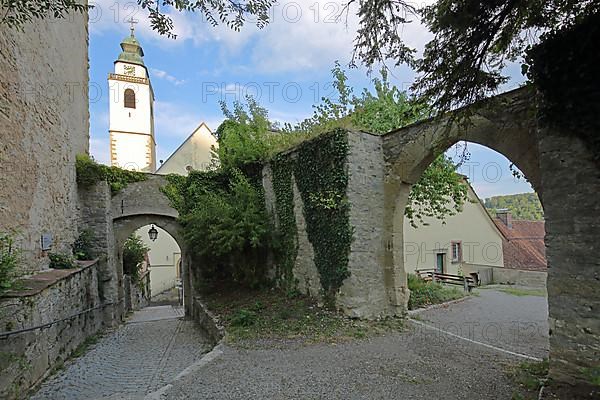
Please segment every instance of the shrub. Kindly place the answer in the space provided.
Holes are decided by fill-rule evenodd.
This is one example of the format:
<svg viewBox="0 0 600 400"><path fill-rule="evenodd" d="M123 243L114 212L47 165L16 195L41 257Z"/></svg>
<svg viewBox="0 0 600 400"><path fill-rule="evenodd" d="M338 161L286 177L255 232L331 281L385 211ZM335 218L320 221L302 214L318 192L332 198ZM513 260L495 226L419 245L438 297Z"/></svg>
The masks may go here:
<svg viewBox="0 0 600 400"><path fill-rule="evenodd" d="M93 236L93 232L89 229L85 229L80 232L79 236L76 240L73 245L73 253L74 257L78 260L90 260L94 258L94 255L92 250Z"/></svg>
<svg viewBox="0 0 600 400"><path fill-rule="evenodd" d="M180 219L184 228L184 236L194 257L195 264L199 266L200 280L208 289L214 282L234 282L243 286L255 288L266 284L266 258L271 238L271 229L269 219L266 212L263 195L240 170L233 168L221 174L195 172L189 176L187 182L173 192L173 183L162 190L179 206ZM181 192L183 197L176 194Z"/></svg>
<svg viewBox="0 0 600 400"><path fill-rule="evenodd" d="M408 287L410 290L410 296L408 306L409 309L414 309L425 306L430 305L443 303L452 300L464 297L464 293L462 289L451 287L447 287L441 284L423 280L419 277L413 274L408 274Z"/></svg>
<svg viewBox="0 0 600 400"><path fill-rule="evenodd" d="M20 251L14 247L14 240L11 235L0 233L0 293L4 292L12 288L17 275L17 270L20 259Z"/></svg>
<svg viewBox="0 0 600 400"><path fill-rule="evenodd" d="M231 318L231 325L239 327L247 327L251 326L255 324L257 320L257 315L255 312L245 309L239 309Z"/></svg>
<svg viewBox="0 0 600 400"><path fill-rule="evenodd" d="M72 255L65 253L49 253L48 256L50 260L50 264L49 267L55 269L71 269L77 266L74 259Z"/></svg>
<svg viewBox="0 0 600 400"><path fill-rule="evenodd" d="M123 273L130 276L133 282L138 282L140 277L140 267L145 258L145 256L149 249L138 235L133 234L124 242L123 255Z"/></svg>

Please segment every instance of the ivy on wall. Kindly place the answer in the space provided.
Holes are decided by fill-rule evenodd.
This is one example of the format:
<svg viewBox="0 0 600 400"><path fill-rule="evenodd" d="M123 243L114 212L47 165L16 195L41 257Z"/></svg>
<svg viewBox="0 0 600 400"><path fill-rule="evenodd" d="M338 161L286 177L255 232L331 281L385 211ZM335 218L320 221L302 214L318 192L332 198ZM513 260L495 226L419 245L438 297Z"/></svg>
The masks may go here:
<svg viewBox="0 0 600 400"><path fill-rule="evenodd" d="M113 166L108 166L97 163L87 155L83 154L76 156L76 167L77 183L85 187L90 187L101 181L106 181L109 185L111 189L111 193L114 195L118 193L130 183L142 181L146 180L146 174L139 172L126 170Z"/></svg>
<svg viewBox="0 0 600 400"><path fill-rule="evenodd" d="M284 155L278 154L272 162L272 174L273 188L275 196L275 206L278 222L278 226L277 245L275 250L275 254L277 267L276 275L280 278L281 285L286 289L290 289L294 288L295 284L293 277L293 268L298 252L298 241L297 228L294 211L292 177L294 166L294 160L290 159L290 155Z"/></svg>
<svg viewBox="0 0 600 400"><path fill-rule="evenodd" d="M280 261L284 278L290 276L297 254L297 233L293 207L293 190L291 178L293 173L304 204L304 210L308 238L314 248L314 261L319 275L325 299L332 299L338 289L349 275L348 262L353 232L349 220L349 204L346 197L348 178L346 163L348 146L346 130L338 129L329 134L323 135L305 143L297 150L295 159L287 155L278 156L273 163L273 184L277 202L276 206L281 234L284 239L281 244Z"/></svg>

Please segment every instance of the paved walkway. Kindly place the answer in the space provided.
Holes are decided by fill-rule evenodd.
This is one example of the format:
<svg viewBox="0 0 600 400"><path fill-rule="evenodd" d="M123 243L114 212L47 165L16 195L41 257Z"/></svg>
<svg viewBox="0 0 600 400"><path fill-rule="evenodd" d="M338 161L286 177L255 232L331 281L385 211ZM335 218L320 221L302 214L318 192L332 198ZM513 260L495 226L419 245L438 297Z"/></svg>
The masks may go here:
<svg viewBox="0 0 600 400"><path fill-rule="evenodd" d="M202 357L210 348L193 322L180 319L183 315L181 308L169 306L149 307L135 313L125 324L106 335L83 356L68 364L65 369L44 383L36 394L31 397L32 400L123 399L137 399L165 385L184 369Z"/></svg>
<svg viewBox="0 0 600 400"><path fill-rule="evenodd" d="M162 399L240 399L370 399L511 399L515 388L506 374L507 368L525 360L510 354L447 335L418 324L410 324L408 332L335 345L321 344L304 346L297 344L274 341L246 350L223 346L221 356L179 380L163 395ZM465 301L423 313L417 322L449 328L454 334L457 330L449 326L450 321L460 329L468 323L484 329L474 329L470 339L487 342L498 347L506 346L507 350L544 357L548 340L544 333L547 308L545 298L529 296L520 297L493 290L482 290L480 294ZM494 328L485 328L497 322L503 329L513 321L518 321L529 326L530 321L536 324L539 334L519 334L515 341L510 334L501 334L499 340L493 336Z"/></svg>

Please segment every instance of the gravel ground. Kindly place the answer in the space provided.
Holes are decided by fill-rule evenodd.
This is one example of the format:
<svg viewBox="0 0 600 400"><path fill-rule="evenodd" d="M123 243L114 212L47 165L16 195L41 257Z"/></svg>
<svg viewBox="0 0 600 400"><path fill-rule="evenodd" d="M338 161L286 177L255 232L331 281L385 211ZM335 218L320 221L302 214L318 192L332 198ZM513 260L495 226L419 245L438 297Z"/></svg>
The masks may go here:
<svg viewBox="0 0 600 400"><path fill-rule="evenodd" d="M515 352L539 358L547 357L549 351L547 298L539 296L517 296L489 288L476 291L475 296L449 306L417 313L418 319L437 328L465 337Z"/></svg>
<svg viewBox="0 0 600 400"><path fill-rule="evenodd" d="M290 345L282 348L281 342L261 342L260 348L246 350L223 346L223 355L173 384L162 398L169 399L426 399L511 399L515 387L505 375L507 366L517 364L524 360L505 353L487 348L413 324L406 332L342 344ZM458 333L467 323L477 327L469 337L511 350L540 357L547 355L547 331L545 298L529 296L519 297L492 290L482 290L480 295L459 303L421 313L420 317L424 322ZM537 329L536 333L517 333L523 330L509 328L514 321L527 325L533 323ZM498 331L494 324L500 326L500 334L492 337L492 330Z"/></svg>

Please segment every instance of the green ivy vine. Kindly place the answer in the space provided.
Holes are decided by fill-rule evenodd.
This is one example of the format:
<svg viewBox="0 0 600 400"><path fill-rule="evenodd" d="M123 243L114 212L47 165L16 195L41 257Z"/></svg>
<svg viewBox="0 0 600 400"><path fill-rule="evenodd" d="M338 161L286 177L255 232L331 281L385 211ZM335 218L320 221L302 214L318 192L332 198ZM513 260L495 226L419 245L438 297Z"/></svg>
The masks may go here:
<svg viewBox="0 0 600 400"><path fill-rule="evenodd" d="M292 289L294 285L293 274L293 268L298 252L298 242L297 229L294 211L292 178L294 167L293 160L290 159L289 155L284 155L278 154L271 163L273 188L275 196L275 207L278 221L278 225L277 245L275 251L276 263L278 268L277 275L280 279L282 286L286 289Z"/></svg>
<svg viewBox="0 0 600 400"><path fill-rule="evenodd" d="M296 152L296 158L289 155L280 155L273 161L273 184L277 202L276 206L280 232L283 239L281 244L280 261L284 276L289 277L297 254L297 234L293 208L293 191L291 178L293 173L304 204L304 211L307 227L308 238L313 245L316 267L320 275L321 286L326 299L332 299L344 280L349 276L348 263L353 232L349 220L349 204L346 197L348 178L346 163L348 146L346 130L338 129L329 134L323 135L302 144Z"/></svg>
<svg viewBox="0 0 600 400"><path fill-rule="evenodd" d="M82 154L76 156L76 167L77 183L85 187L89 187L101 181L105 181L110 185L112 196L118 193L130 183L147 180L146 174L139 172L126 170L113 166L108 166L97 163L87 155Z"/></svg>

